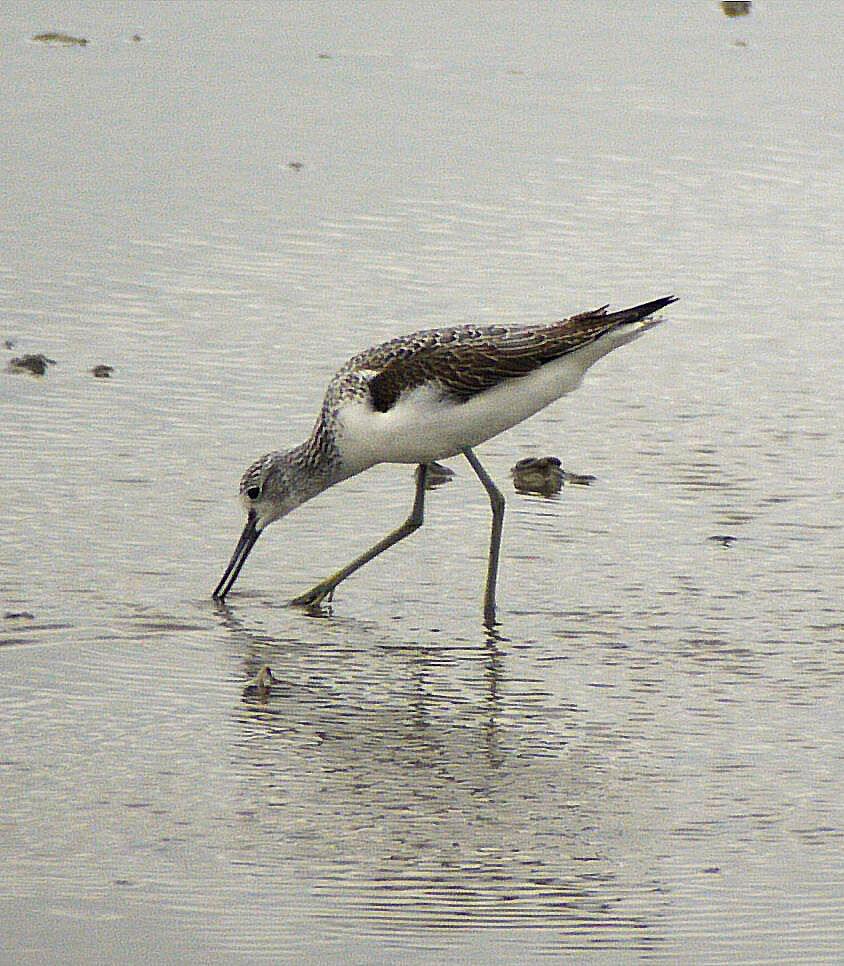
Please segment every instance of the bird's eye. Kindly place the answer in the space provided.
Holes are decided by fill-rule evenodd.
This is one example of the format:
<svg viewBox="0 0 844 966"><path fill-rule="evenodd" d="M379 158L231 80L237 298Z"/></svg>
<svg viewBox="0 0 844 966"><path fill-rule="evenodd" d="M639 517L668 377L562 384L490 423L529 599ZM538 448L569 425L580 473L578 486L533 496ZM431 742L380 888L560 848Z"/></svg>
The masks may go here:
<svg viewBox="0 0 844 966"><path fill-rule="evenodd" d="M246 490L246 494L249 499L254 501L259 497L260 493L260 487L256 485L253 485Z"/></svg>

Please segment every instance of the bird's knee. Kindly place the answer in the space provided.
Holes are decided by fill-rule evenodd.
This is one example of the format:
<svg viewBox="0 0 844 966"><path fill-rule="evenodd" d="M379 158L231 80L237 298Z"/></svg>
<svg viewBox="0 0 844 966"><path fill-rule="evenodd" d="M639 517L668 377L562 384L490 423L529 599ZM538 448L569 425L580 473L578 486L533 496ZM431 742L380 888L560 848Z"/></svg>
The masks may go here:
<svg viewBox="0 0 844 966"><path fill-rule="evenodd" d="M404 531L404 536L414 532L421 527L424 521L424 516L420 513L418 514L411 514L402 526L402 530Z"/></svg>

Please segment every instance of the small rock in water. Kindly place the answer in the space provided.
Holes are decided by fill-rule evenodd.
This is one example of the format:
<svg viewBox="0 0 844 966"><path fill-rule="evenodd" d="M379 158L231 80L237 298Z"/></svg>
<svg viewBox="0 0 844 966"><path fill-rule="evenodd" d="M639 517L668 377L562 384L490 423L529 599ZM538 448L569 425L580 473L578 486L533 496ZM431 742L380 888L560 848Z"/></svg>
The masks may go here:
<svg viewBox="0 0 844 966"><path fill-rule="evenodd" d="M529 493L536 493L548 496L558 492L563 485L564 475L561 465L561 461L555 457L528 457L517 462L511 469L511 475L514 481L514 487L518 492Z"/></svg>
<svg viewBox="0 0 844 966"><path fill-rule="evenodd" d="M426 490L432 490L452 480L455 476L455 472L451 468L432 460L428 465L428 471L426 481ZM419 469L417 466L416 475L418 480Z"/></svg>
<svg viewBox="0 0 844 966"><path fill-rule="evenodd" d="M288 167L294 170L299 171L304 167L303 163L298 161L288 161Z"/></svg>
<svg viewBox="0 0 844 966"><path fill-rule="evenodd" d="M60 32L47 32L33 36L32 40L46 44L73 46L85 46L88 42L87 38L76 37Z"/></svg>
<svg viewBox="0 0 844 966"><path fill-rule="evenodd" d="M749 15L751 11L752 4L752 0L722 0L721 7L725 15L729 17L737 17Z"/></svg>
<svg viewBox="0 0 844 966"><path fill-rule="evenodd" d="M734 535L719 534L717 535L713 535L708 538L709 541L717 543L725 547L730 547L737 539Z"/></svg>
<svg viewBox="0 0 844 966"><path fill-rule="evenodd" d="M515 490L524 493L535 493L548 496L558 493L563 484L588 485L595 480L595 476L570 473L562 469L561 462L557 457L528 457L517 462L511 469Z"/></svg>
<svg viewBox="0 0 844 966"><path fill-rule="evenodd" d="M47 370L47 366L55 364L55 360L50 359L43 354L28 354L23 356L14 358L7 364L7 371L14 373L29 373L35 375L41 376L45 374Z"/></svg>
<svg viewBox="0 0 844 966"><path fill-rule="evenodd" d="M97 378L110 378L114 370L115 369L111 366L103 364L98 364L91 369L90 371L93 376Z"/></svg>
<svg viewBox="0 0 844 966"><path fill-rule="evenodd" d="M34 615L31 612L25 611L16 612L8 611L2 616L7 620L21 620L25 619L29 620L34 619Z"/></svg>
<svg viewBox="0 0 844 966"><path fill-rule="evenodd" d="M259 670L255 676L245 687L243 693L245 698L256 698L265 704L270 696L272 685L277 682L273 675L269 665L264 665Z"/></svg>
<svg viewBox="0 0 844 966"><path fill-rule="evenodd" d="M142 38L140 34L136 33L132 35L131 40L132 42L137 43L141 42Z"/></svg>
<svg viewBox="0 0 844 966"><path fill-rule="evenodd" d="M9 338L4 341L4 348L11 350L16 343L14 339Z"/></svg>

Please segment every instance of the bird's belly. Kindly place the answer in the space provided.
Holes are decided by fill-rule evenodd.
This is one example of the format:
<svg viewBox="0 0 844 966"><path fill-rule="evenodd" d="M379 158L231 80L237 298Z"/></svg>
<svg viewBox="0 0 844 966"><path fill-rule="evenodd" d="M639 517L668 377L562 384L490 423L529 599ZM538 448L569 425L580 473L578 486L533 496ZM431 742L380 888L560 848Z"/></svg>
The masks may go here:
<svg viewBox="0 0 844 966"><path fill-rule="evenodd" d="M505 431L577 387L584 369L570 365L564 359L549 364L526 376L510 379L465 401L458 401L442 394L437 386L423 386L404 393L394 407L384 413L373 410L367 402L359 398L350 401L338 414L338 443L344 464L356 472L380 462L419 463L452 457Z"/></svg>

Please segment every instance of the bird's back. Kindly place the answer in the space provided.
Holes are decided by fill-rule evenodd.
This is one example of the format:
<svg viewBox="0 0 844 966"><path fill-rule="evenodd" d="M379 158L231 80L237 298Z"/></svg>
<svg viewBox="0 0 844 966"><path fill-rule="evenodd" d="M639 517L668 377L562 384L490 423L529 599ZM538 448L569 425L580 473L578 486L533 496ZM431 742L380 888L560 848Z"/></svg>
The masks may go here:
<svg viewBox="0 0 844 966"><path fill-rule="evenodd" d="M631 340L656 321L642 321L675 299L668 297L610 314L606 306L553 323L481 326L469 324L420 331L393 339L370 348L352 357L335 375L335 389L343 384L365 386L376 410L386 412L404 392L429 382L439 384L443 392L457 401L463 401L506 380L527 375L545 364L590 345L615 330L624 330L623 337L608 343L595 359L617 345Z"/></svg>
<svg viewBox="0 0 844 966"><path fill-rule="evenodd" d="M371 374L382 370L392 363L405 361L418 354L443 346L465 345L488 339L500 339L515 331L546 327L542 326L519 325L515 326L462 324L448 327L427 329L396 337L362 351L351 358L342 366L337 375L355 371L363 371Z"/></svg>

